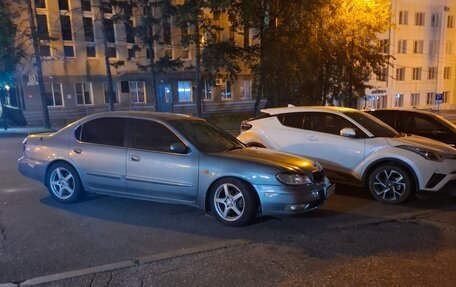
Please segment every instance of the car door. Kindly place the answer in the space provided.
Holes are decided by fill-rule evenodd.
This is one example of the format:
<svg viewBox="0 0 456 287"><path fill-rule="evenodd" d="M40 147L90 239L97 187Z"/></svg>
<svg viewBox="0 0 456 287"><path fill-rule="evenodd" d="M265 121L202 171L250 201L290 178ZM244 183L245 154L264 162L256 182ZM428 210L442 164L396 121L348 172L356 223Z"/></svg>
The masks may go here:
<svg viewBox="0 0 456 287"><path fill-rule="evenodd" d="M310 119L306 134L306 144L308 145L309 155L321 163L325 168L329 176L337 180L343 181L350 180L349 176L356 167L363 161L365 145L364 133L350 121L339 115L333 113L321 112L309 112ZM353 138L341 136L340 131L344 128L352 128L356 131L358 136Z"/></svg>
<svg viewBox="0 0 456 287"><path fill-rule="evenodd" d="M411 115L412 119L414 131L414 134L434 139L438 141L444 142L451 143L452 139L452 133L450 129L441 123L429 116L417 113L414 113Z"/></svg>
<svg viewBox="0 0 456 287"><path fill-rule="evenodd" d="M125 160L126 156L125 135L127 119L120 117L104 117L91 120L79 126L75 131L75 140L71 141L70 148L70 156L78 171L85 188L93 192L110 193L122 193L126 191L125 172Z"/></svg>
<svg viewBox="0 0 456 287"><path fill-rule="evenodd" d="M182 140L167 127L163 124L152 120L140 119L132 119L129 121L130 137L130 141L127 153L126 168L126 172L127 190L130 195L142 196L152 198L156 200L180 200L190 202L196 201L198 180L198 155L197 151L188 149L187 153L178 153L171 150L170 145L178 143L183 144Z"/></svg>

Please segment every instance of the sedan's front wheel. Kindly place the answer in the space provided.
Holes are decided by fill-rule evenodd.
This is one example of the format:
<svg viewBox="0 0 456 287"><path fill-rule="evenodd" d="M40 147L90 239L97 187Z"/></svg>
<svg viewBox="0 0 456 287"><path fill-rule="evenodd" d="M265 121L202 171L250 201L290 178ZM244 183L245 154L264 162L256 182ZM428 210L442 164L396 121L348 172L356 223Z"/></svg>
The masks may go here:
<svg viewBox="0 0 456 287"><path fill-rule="evenodd" d="M59 202L68 203L74 202L78 200L83 194L83 190L81 182L79 177L76 171L72 166L68 164L63 162L59 162L54 164L50 167L46 177L46 185L52 197Z"/></svg>
<svg viewBox="0 0 456 287"><path fill-rule="evenodd" d="M413 186L411 177L407 171L399 166L391 165L385 165L379 167L372 171L369 177L369 186L372 196L378 201L389 204L399 204L407 200L413 194Z"/></svg>
<svg viewBox="0 0 456 287"><path fill-rule="evenodd" d="M210 192L210 201L212 212L220 222L230 226L242 226L251 222L255 217L258 210L258 202L256 197L250 187L240 180L233 178L226 178L218 181L214 184Z"/></svg>

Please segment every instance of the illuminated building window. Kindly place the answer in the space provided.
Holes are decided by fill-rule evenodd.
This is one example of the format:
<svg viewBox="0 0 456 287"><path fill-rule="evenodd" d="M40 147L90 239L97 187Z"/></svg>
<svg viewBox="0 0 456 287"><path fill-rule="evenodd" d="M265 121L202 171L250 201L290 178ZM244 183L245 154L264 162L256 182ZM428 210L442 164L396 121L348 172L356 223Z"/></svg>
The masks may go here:
<svg viewBox="0 0 456 287"><path fill-rule="evenodd" d="M190 81L178 81L178 96L179 102L191 102L193 101L192 94L192 82Z"/></svg>
<svg viewBox="0 0 456 287"><path fill-rule="evenodd" d="M231 100L232 98L232 91L231 82L229 81L224 81L222 85L221 96L222 100Z"/></svg>
<svg viewBox="0 0 456 287"><path fill-rule="evenodd" d="M131 81L129 82L129 86L130 98L131 102L136 103L145 103L145 86L144 82L140 81Z"/></svg>
<svg viewBox="0 0 456 287"><path fill-rule="evenodd" d="M92 96L92 90L91 83L86 82L84 83L76 83L75 86L75 93L78 106L79 105L90 105L93 103Z"/></svg>
<svg viewBox="0 0 456 287"><path fill-rule="evenodd" d="M47 106L63 106L63 96L62 85L60 84L47 84L45 85L46 95L46 100Z"/></svg>
<svg viewBox="0 0 456 287"><path fill-rule="evenodd" d="M394 107L403 107L404 95L402 94L397 94L396 96L395 94L394 101Z"/></svg>
<svg viewBox="0 0 456 287"><path fill-rule="evenodd" d="M411 96L411 104L412 108L414 106L418 106L420 103L420 94L418 93L412 93Z"/></svg>

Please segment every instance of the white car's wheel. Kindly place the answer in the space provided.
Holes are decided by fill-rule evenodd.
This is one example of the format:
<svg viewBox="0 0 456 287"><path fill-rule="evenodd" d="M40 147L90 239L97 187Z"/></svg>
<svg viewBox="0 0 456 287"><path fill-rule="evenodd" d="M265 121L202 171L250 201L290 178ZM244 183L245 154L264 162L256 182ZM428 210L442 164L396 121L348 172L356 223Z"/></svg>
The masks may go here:
<svg viewBox="0 0 456 287"><path fill-rule="evenodd" d="M234 178L226 178L218 181L214 184L210 192L210 201L212 212L219 221L230 226L241 226L250 223L255 217L258 210L258 204L257 199L251 190L251 188L241 181Z"/></svg>
<svg viewBox="0 0 456 287"><path fill-rule="evenodd" d="M383 165L372 171L369 176L369 188L371 193L376 200L388 204L398 204L407 200L413 193L413 185L411 177L405 169L401 167L393 165Z"/></svg>
<svg viewBox="0 0 456 287"><path fill-rule="evenodd" d="M54 164L50 167L46 177L46 185L52 197L56 200L60 202L67 203L75 202L82 196L83 192L82 183L81 185L80 179L75 169L70 165L66 163L60 162Z"/></svg>

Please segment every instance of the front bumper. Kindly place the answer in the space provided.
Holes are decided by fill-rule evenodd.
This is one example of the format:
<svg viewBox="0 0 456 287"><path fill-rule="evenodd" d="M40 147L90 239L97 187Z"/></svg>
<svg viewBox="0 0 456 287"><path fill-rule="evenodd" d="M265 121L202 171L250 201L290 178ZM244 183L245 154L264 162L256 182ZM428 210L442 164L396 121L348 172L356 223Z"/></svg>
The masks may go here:
<svg viewBox="0 0 456 287"><path fill-rule="evenodd" d="M326 178L323 183L309 186L264 185L256 185L254 186L259 196L261 207L261 211L262 215L289 215L307 212L318 208L323 205L328 198L335 193L335 186Z"/></svg>
<svg viewBox="0 0 456 287"><path fill-rule="evenodd" d="M427 169L420 174L425 175L420 186L420 191L441 192L447 192L452 190L447 187L455 185L451 183L456 181L456 159L447 159L445 161L433 164L428 164L422 168L422 170Z"/></svg>

